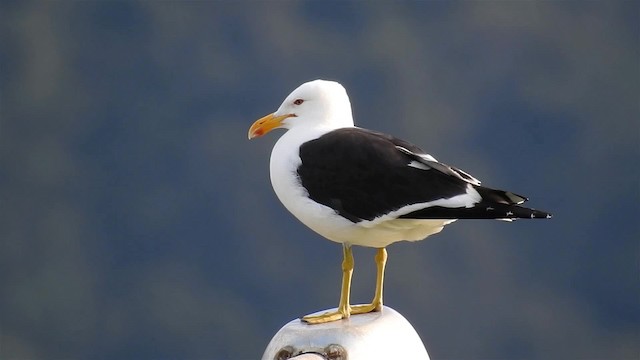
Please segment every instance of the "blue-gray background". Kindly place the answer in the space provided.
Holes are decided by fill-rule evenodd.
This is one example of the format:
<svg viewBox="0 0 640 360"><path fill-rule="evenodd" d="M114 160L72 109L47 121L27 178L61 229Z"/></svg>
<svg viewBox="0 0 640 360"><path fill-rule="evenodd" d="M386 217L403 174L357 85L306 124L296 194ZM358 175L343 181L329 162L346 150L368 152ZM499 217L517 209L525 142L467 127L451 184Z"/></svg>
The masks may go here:
<svg viewBox="0 0 640 360"><path fill-rule="evenodd" d="M287 94L304 81L321 78L338 80L349 90L357 124L413 141L441 160L466 170L490 185L529 195L532 206L555 213L550 221L459 221L425 242L396 244L390 247L385 301L412 321L434 359L520 358L525 359L638 358L640 350L639 215L640 22L638 2L595 1L591 2L83 2L5 1L0 6L1 113L0 220L0 359L256 359L272 336L289 319L338 304L341 249L304 228L278 203L269 183L268 160L279 131L249 143L246 129L257 118L275 110ZM373 250L357 248L353 295L354 302L370 301L374 283Z"/></svg>

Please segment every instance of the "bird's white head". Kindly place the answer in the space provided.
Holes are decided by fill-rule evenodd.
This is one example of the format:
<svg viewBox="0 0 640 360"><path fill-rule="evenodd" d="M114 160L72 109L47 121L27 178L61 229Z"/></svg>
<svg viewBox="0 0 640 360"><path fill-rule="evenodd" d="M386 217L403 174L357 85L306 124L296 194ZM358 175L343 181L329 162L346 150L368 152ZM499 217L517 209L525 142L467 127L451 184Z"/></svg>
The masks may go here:
<svg viewBox="0 0 640 360"><path fill-rule="evenodd" d="M264 135L274 129L280 128L291 129L299 127L311 128L322 127L333 129L353 126L351 107L346 91L342 85L334 81L314 80L301 85L288 95L277 111L258 120L250 127L248 134L249 140Z"/></svg>

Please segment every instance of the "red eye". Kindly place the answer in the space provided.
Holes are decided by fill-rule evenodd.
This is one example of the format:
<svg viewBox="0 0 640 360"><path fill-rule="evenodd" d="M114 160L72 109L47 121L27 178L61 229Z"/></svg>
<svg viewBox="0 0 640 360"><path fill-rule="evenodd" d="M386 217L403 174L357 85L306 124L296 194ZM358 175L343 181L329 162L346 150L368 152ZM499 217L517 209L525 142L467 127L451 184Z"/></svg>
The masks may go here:
<svg viewBox="0 0 640 360"><path fill-rule="evenodd" d="M300 99L296 99L293 103L296 105L300 105L305 101L301 99Z"/></svg>

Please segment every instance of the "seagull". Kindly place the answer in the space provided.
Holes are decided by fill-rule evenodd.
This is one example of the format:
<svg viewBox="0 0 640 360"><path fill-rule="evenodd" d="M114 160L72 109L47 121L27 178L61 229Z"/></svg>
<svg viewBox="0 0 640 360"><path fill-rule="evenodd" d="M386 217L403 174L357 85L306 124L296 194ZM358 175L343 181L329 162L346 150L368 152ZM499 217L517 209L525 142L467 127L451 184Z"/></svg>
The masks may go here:
<svg viewBox="0 0 640 360"><path fill-rule="evenodd" d="M497 219L510 221L519 218L550 218L552 214L520 206L528 198L511 192L481 186L479 180L462 170L438 161L415 145L386 134L354 126L350 101L345 88L336 81L314 80L301 85L288 95L276 111L254 122L248 132L248 139L260 137L275 129L288 129L274 145L270 159L270 177L274 191L286 209L305 225L326 239L342 244L343 253L341 294L337 309L323 313L304 316L302 320L310 324L324 323L348 318L352 315L382 310L383 305L383 285L387 253L386 246L399 241L417 241L439 232L447 225L459 219ZM353 245L377 248L375 259L377 271L374 297L370 304L350 305L350 292L354 263L352 249Z"/></svg>

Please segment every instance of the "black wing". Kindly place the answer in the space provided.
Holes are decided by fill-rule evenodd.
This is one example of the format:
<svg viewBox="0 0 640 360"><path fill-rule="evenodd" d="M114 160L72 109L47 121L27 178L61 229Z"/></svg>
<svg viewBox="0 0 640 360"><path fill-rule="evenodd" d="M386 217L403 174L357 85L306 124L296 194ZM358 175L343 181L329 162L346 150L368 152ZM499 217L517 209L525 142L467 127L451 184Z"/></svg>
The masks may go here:
<svg viewBox="0 0 640 360"><path fill-rule="evenodd" d="M332 208L342 216L353 222L373 219L412 204L428 202L466 194L469 186L473 186L482 197L474 207L459 207L431 206L400 216L404 218L434 219L545 217L549 214L514 205L527 201L525 197L509 192L479 186L479 181L463 171L436 161L414 145L388 135L359 128L346 128L335 130L302 145L299 154L302 162L297 171L300 181L312 200Z"/></svg>

